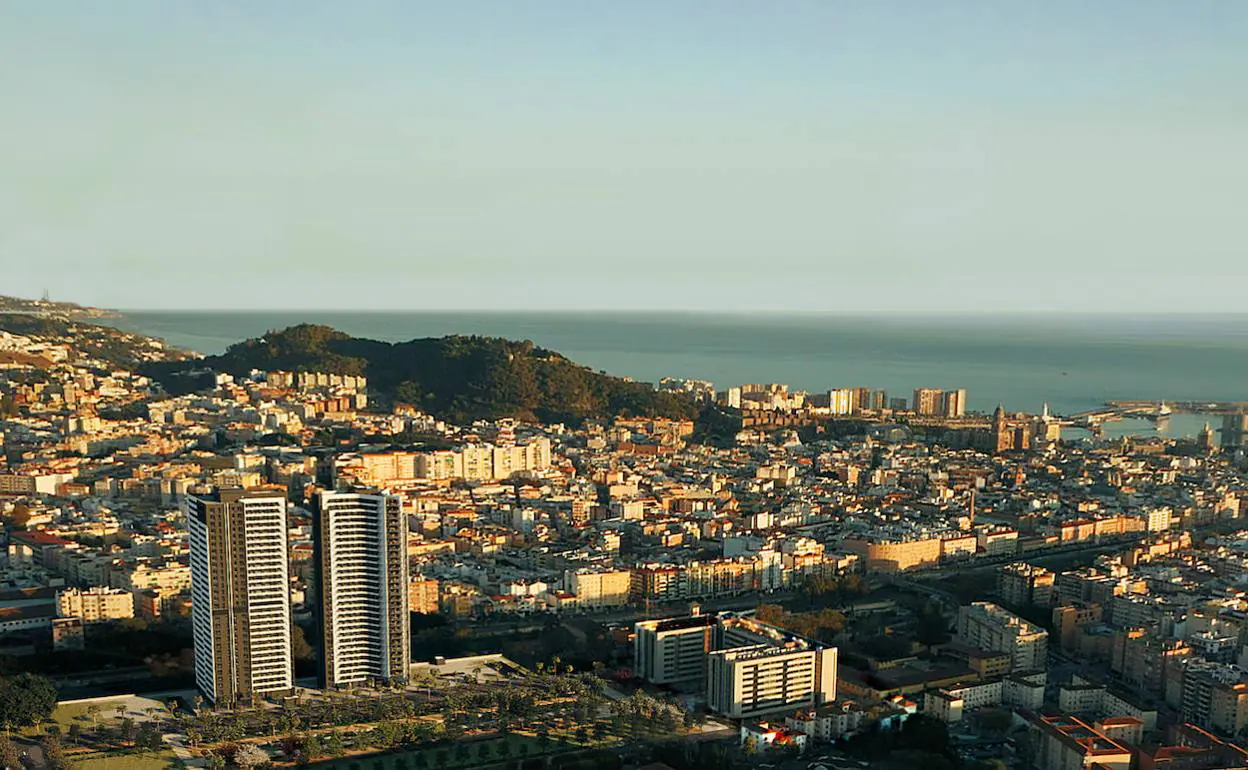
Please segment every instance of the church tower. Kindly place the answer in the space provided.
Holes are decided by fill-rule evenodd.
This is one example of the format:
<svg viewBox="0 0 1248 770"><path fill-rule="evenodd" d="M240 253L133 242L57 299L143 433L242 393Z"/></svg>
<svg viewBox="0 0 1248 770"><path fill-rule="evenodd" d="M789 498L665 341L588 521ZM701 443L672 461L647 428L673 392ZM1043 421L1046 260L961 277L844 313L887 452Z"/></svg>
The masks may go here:
<svg viewBox="0 0 1248 770"><path fill-rule="evenodd" d="M993 414L991 431L993 451L998 453L1012 449L1014 445L1014 436L1008 424L1003 406L999 404Z"/></svg>

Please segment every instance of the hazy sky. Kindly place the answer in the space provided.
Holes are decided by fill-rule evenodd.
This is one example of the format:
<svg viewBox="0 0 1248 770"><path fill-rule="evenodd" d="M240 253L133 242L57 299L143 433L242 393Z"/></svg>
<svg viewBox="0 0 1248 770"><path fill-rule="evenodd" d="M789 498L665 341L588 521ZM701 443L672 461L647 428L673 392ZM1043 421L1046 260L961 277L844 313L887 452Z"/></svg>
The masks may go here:
<svg viewBox="0 0 1248 770"><path fill-rule="evenodd" d="M891 310L1049 309L1242 310L1248 307L1248 3L1243 0L730 1L448 0L441 2L150 0L33 0L0 7L0 293L53 297L115 307L551 308Z"/></svg>

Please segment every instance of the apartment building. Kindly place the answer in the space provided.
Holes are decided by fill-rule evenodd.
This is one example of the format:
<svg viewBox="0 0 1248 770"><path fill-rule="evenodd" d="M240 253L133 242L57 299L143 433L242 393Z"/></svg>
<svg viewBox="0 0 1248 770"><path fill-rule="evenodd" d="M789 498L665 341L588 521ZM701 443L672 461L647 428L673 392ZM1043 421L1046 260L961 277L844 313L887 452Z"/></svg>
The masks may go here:
<svg viewBox="0 0 1248 770"><path fill-rule="evenodd" d="M258 697L290 694L293 690L293 670L287 536L287 503L283 489L261 488L236 488L188 494L184 503L190 538L192 589L192 613L196 682L204 697L219 707L252 702Z"/></svg>
<svg viewBox="0 0 1248 770"><path fill-rule="evenodd" d="M1047 569L1023 562L1017 562L1000 567L997 572L997 593L1006 605L1016 607L1025 607L1029 606L1048 607L1052 605L1056 575Z"/></svg>
<svg viewBox="0 0 1248 770"><path fill-rule="evenodd" d="M409 610L414 613L429 614L435 614L439 612L439 581L418 576L409 581Z"/></svg>
<svg viewBox="0 0 1248 770"><path fill-rule="evenodd" d="M1183 671L1181 713L1184 720L1209 730L1229 735L1239 735L1248 725L1248 682L1243 681L1244 675L1236 666L1226 665L1193 660L1188 662Z"/></svg>
<svg viewBox="0 0 1248 770"><path fill-rule="evenodd" d="M847 538L842 543L843 548L860 556L868 572L896 573L918 568L938 566L942 555L942 540L934 536L908 539L874 538Z"/></svg>
<svg viewBox="0 0 1248 770"><path fill-rule="evenodd" d="M944 393L940 388L919 388L914 390L912 401L912 409L916 414L926 416L933 416L942 414Z"/></svg>
<svg viewBox="0 0 1248 770"><path fill-rule="evenodd" d="M314 547L319 579L318 611L322 629L321 686L339 688L371 681L393 683L406 682L410 662L409 579L406 553L408 528L400 497L378 493L324 492L317 496L314 529Z"/></svg>
<svg viewBox="0 0 1248 770"><path fill-rule="evenodd" d="M984 650L1007 652L1012 656L1012 671L1020 671L1045 668L1047 664L1047 632L992 603L976 602L959 608L957 622L957 642Z"/></svg>
<svg viewBox="0 0 1248 770"><path fill-rule="evenodd" d="M60 591L56 594L57 616L61 618L77 618L88 624L131 618L135 616L135 599L133 594L126 590L101 587L94 587L85 589L72 588Z"/></svg>
<svg viewBox="0 0 1248 770"><path fill-rule="evenodd" d="M577 569L564 572L564 590L576 596L576 605L582 609L595 609L624 606L629 602L632 573L628 570L611 570Z"/></svg>

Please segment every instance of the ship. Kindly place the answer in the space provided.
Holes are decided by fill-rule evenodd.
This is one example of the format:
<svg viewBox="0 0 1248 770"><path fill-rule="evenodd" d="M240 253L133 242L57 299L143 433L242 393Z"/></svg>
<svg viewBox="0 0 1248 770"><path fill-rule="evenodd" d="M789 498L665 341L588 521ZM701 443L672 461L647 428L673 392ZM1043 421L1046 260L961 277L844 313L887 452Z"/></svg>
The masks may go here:
<svg viewBox="0 0 1248 770"><path fill-rule="evenodd" d="M1163 422L1168 420L1172 413L1172 409L1164 402L1159 402L1156 408L1148 412L1143 414L1143 418L1156 422Z"/></svg>

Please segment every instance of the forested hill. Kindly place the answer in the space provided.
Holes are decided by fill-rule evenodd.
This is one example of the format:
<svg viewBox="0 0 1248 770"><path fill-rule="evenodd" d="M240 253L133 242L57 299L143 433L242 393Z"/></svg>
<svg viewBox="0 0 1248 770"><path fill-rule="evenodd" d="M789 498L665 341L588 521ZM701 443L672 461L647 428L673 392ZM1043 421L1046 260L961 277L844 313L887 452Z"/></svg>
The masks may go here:
<svg viewBox="0 0 1248 770"><path fill-rule="evenodd" d="M526 341L513 341L499 338L455 336L390 343L352 337L326 326L300 325L234 344L223 355L210 357L196 364L242 376L253 370L321 371L368 376L370 390L397 402L410 404L437 416L459 422L510 416L547 421L576 421L621 415L696 418L699 407L688 397L658 392L646 384L631 382L594 371Z"/></svg>

